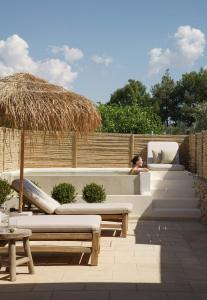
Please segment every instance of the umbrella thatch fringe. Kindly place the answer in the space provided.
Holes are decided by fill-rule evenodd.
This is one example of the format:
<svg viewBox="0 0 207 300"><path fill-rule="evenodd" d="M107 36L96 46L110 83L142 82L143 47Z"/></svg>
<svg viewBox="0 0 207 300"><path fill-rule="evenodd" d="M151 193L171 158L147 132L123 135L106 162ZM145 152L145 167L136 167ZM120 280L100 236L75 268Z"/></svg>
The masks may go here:
<svg viewBox="0 0 207 300"><path fill-rule="evenodd" d="M88 100L84 97L75 93L67 91L63 88L53 84L50 84L46 81L26 73L18 73L1 79L0 80L0 122L7 127L27 130L38 131L56 132L65 131L75 131L83 134L94 130L101 124L101 118L95 106Z"/></svg>

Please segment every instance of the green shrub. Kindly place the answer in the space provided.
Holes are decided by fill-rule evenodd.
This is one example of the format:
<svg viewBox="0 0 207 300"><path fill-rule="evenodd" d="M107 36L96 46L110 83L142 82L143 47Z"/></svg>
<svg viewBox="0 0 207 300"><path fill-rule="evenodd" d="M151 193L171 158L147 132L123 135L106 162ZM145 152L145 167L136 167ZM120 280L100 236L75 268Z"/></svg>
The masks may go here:
<svg viewBox="0 0 207 300"><path fill-rule="evenodd" d="M11 196L12 191L10 185L7 180L3 179L0 179L0 205L2 205L7 199L8 201L10 194Z"/></svg>
<svg viewBox="0 0 207 300"><path fill-rule="evenodd" d="M61 183L53 187L52 194L51 194L53 198L62 204L67 203L75 202L75 198L77 194L75 192L75 188L72 184L68 183Z"/></svg>
<svg viewBox="0 0 207 300"><path fill-rule="evenodd" d="M87 184L84 188L82 192L83 194L83 198L86 202L91 203L95 203L104 202L106 198L106 193L104 187L95 183L90 183L92 184Z"/></svg>

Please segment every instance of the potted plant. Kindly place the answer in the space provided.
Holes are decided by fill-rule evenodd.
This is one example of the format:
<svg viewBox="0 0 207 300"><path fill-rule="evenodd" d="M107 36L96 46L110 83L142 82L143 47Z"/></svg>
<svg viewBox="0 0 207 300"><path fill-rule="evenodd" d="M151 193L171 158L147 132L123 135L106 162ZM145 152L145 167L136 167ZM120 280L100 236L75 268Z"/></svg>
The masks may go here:
<svg viewBox="0 0 207 300"><path fill-rule="evenodd" d="M83 194L83 198L86 202L91 203L97 203L104 202L106 198L106 193L104 187L95 183L90 183L85 186L82 192Z"/></svg>
<svg viewBox="0 0 207 300"><path fill-rule="evenodd" d="M12 195L12 190L10 185L7 180L3 179L0 178L0 207L3 208L3 206L7 200L11 199Z"/></svg>
<svg viewBox="0 0 207 300"><path fill-rule="evenodd" d="M54 186L51 194L53 198L59 202L61 203L59 204L70 203L75 202L75 198L77 194L75 190L75 188L72 184L68 183L61 183L55 186Z"/></svg>

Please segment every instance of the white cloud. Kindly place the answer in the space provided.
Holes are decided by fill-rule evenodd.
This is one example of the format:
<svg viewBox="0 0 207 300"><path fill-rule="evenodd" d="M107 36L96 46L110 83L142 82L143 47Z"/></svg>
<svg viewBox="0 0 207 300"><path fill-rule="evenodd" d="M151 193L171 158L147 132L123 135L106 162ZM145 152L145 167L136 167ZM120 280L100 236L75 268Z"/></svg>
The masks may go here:
<svg viewBox="0 0 207 300"><path fill-rule="evenodd" d="M93 57L91 58L93 62L95 62L97 64L102 64L106 66L108 66L113 62L112 58L108 56L104 56L94 55L95 56L91 56Z"/></svg>
<svg viewBox="0 0 207 300"><path fill-rule="evenodd" d="M76 48L70 48L66 45L61 46L63 47L51 46L52 53L53 52L55 54L62 53L64 56L66 61L67 61L71 63L75 61L79 60L83 58L83 53L80 49Z"/></svg>
<svg viewBox="0 0 207 300"><path fill-rule="evenodd" d="M44 78L54 83L59 84L67 88L71 88L71 84L77 76L77 72L73 72L70 65L65 62L58 59L48 59L48 58L43 61L36 61L30 56L29 51L29 46L25 40L15 34L9 37L5 41L0 39L0 76L5 76L10 75L16 72L29 72L33 74Z"/></svg>
<svg viewBox="0 0 207 300"><path fill-rule="evenodd" d="M70 83L74 81L75 80L77 76L77 72L73 72L71 69L71 66L64 62L58 59L50 59L43 62L38 63L38 72L41 77L50 79L50 81L62 86L67 87L65 88L70 87Z"/></svg>
<svg viewBox="0 0 207 300"><path fill-rule="evenodd" d="M170 49L154 48L150 50L149 54L150 58L149 65L149 72L151 75L159 73L162 70L166 68L171 67L177 68L185 66L185 65L190 66L194 65L197 59L203 55L205 46L205 37L204 33L200 30L189 26L180 26L174 35L175 45L174 49Z"/></svg>

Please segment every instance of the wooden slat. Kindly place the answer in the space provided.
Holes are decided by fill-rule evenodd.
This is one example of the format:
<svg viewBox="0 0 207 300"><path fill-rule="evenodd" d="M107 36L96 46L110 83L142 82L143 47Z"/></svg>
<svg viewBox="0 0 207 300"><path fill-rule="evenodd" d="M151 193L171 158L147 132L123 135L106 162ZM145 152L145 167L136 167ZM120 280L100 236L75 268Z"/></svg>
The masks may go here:
<svg viewBox="0 0 207 300"><path fill-rule="evenodd" d="M41 240L45 241L44 240L50 241L51 239L52 241L57 240L81 240L79 241L86 240L91 240L92 238L92 233L47 233L43 232L45 233L33 233L31 237L30 236L30 240L34 240L33 241L37 240L41 241Z"/></svg>
<svg viewBox="0 0 207 300"><path fill-rule="evenodd" d="M46 253L50 252L75 253L91 253L91 247L77 246L66 246L48 245L31 245L30 247L32 252L39 252ZM24 248L21 246L17 246L16 249L17 253L24 253ZM0 253L2 254L6 254L8 251L8 249L6 248L0 248ZM29 261L28 260L28 257L27 259L25 262ZM4 260L7 261L7 259Z"/></svg>

